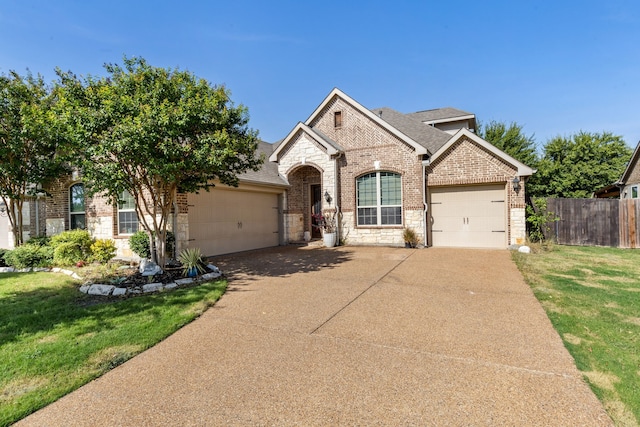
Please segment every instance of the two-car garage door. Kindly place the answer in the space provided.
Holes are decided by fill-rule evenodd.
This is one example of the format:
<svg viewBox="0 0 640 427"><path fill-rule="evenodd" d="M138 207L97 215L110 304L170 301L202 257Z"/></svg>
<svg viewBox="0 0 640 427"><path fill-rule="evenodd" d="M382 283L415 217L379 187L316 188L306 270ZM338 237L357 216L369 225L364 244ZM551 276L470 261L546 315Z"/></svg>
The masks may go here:
<svg viewBox="0 0 640 427"><path fill-rule="evenodd" d="M506 195L504 183L495 185L458 186L450 187L430 187L430 199L432 234L432 246L461 247L496 248L505 248L507 244Z"/></svg>
<svg viewBox="0 0 640 427"><path fill-rule="evenodd" d="M203 191L199 194L188 194L189 247L199 247L204 256L210 256L275 246L279 245L279 231L278 194L255 191L244 191L236 189L226 189L220 186L208 192Z"/></svg>

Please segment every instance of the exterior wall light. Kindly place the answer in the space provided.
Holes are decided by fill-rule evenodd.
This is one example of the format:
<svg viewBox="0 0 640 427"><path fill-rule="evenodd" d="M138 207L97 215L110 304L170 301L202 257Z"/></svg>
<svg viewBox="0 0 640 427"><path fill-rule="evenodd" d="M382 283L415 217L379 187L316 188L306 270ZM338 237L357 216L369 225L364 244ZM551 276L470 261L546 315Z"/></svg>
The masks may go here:
<svg viewBox="0 0 640 427"><path fill-rule="evenodd" d="M517 176L512 179L513 190L514 190L517 195L521 189L520 180L518 176Z"/></svg>
<svg viewBox="0 0 640 427"><path fill-rule="evenodd" d="M328 204L331 204L332 198L330 194L329 195L328 191L325 191L324 196L325 199Z"/></svg>

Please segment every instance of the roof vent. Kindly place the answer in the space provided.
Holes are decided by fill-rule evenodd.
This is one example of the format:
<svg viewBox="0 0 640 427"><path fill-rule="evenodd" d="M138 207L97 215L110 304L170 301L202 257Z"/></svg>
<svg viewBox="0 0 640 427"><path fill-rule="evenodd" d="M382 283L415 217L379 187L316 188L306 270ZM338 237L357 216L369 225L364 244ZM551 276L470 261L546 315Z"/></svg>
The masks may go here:
<svg viewBox="0 0 640 427"><path fill-rule="evenodd" d="M378 112L380 119L382 117L383 113L382 109L381 111L380 109L379 114Z"/></svg>

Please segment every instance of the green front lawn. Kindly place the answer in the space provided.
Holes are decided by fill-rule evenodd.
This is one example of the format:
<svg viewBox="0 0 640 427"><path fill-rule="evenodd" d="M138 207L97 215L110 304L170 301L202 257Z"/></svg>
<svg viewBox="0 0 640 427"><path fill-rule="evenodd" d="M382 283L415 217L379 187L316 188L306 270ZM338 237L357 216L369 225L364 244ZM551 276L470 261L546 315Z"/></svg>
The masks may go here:
<svg viewBox="0 0 640 427"><path fill-rule="evenodd" d="M539 250L529 255L514 253L514 259L563 340L566 347L574 358L578 367L617 425L624 426L636 426L640 420L640 250L628 250L608 248L555 246L548 250Z"/></svg>
<svg viewBox="0 0 640 427"><path fill-rule="evenodd" d="M0 275L0 426L8 425L79 387L162 340L197 317L217 301L227 288L224 280L168 292L113 301L85 295L76 290L79 284L65 275L50 273L13 273Z"/></svg>

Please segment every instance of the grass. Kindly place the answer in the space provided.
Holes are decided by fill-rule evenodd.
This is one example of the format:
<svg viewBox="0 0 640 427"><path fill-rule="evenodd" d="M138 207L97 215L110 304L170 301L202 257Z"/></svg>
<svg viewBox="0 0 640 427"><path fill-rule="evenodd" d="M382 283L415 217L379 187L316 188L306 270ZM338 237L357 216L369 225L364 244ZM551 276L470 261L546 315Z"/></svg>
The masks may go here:
<svg viewBox="0 0 640 427"><path fill-rule="evenodd" d="M539 249L528 255L514 252L514 260L528 282L585 378L604 405L617 426L637 426L640 419L640 251L609 248L552 246L545 250Z"/></svg>
<svg viewBox="0 0 640 427"><path fill-rule="evenodd" d="M194 287L115 301L90 297L77 291L78 283L66 275L47 273L0 274L0 426L8 425L65 395L157 343L197 317L217 301L226 289L226 281L210 282Z"/></svg>

